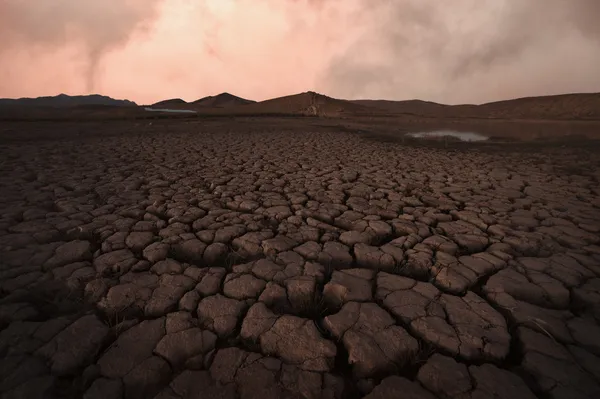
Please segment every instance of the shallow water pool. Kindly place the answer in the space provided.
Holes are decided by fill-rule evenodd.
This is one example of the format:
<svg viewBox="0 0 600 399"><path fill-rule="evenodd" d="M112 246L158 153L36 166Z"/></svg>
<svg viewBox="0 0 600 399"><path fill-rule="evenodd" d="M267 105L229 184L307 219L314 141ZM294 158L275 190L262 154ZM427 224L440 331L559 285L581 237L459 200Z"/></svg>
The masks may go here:
<svg viewBox="0 0 600 399"><path fill-rule="evenodd" d="M456 138L462 141L470 142L477 141L483 141L488 140L487 136L478 133L470 132L463 132L451 130L436 130L438 131L421 132L411 133L407 133L407 136L417 138L436 138L451 137Z"/></svg>

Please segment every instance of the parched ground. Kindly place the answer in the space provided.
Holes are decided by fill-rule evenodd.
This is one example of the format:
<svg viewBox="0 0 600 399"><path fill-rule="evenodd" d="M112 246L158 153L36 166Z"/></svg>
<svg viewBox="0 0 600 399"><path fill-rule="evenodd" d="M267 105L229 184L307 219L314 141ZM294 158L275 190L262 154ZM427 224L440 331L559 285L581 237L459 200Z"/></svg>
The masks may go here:
<svg viewBox="0 0 600 399"><path fill-rule="evenodd" d="M599 398L600 391L600 154L592 148L487 149L483 147L437 148L371 140L364 136L342 132L178 123L149 126L131 123L84 126L61 124L16 126L0 145L0 397L5 398L264 398L425 398Z"/></svg>

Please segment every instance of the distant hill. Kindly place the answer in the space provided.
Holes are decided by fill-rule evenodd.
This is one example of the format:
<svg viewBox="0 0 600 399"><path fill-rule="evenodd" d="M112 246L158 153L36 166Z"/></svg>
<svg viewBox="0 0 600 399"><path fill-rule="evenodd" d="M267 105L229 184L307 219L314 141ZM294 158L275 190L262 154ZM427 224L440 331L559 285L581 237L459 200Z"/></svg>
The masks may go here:
<svg viewBox="0 0 600 399"><path fill-rule="evenodd" d="M359 104L354 104L348 101L335 99L324 95L309 91L303 93L271 99L241 106L231 107L227 109L227 113L234 114L251 115L293 115L316 116L339 116L357 114L364 112L372 113L374 108L369 108Z"/></svg>
<svg viewBox="0 0 600 399"><path fill-rule="evenodd" d="M109 97L95 94L91 95L82 95L72 96L64 94L62 94L55 96L49 96L33 98L28 98L8 99L6 98L0 99L0 106L9 106L18 107L22 106L31 107L84 107L103 106L112 107L133 106L137 106L137 104L128 100L119 100Z"/></svg>
<svg viewBox="0 0 600 399"><path fill-rule="evenodd" d="M568 120L600 120L600 93L583 93L522 98L481 104L448 105L419 100L396 101L382 100L345 100L333 98L310 91L303 93L256 102L240 106L230 106L218 113L246 115L284 115L327 116L331 117L348 116L369 117L403 115L432 118L504 119Z"/></svg>
<svg viewBox="0 0 600 399"><path fill-rule="evenodd" d="M479 106L479 111L494 118L523 118L556 119L600 119L600 93L578 93L576 94L570 94L536 97L527 97L510 100L487 103Z"/></svg>
<svg viewBox="0 0 600 399"><path fill-rule="evenodd" d="M183 105L188 105L188 103L182 99L178 98L174 99L171 99L160 101L156 103L152 104L152 107L179 107Z"/></svg>
<svg viewBox="0 0 600 399"><path fill-rule="evenodd" d="M600 93L576 93L569 94L520 98L487 103L479 105L468 104L462 105L446 105L418 100L398 101L376 100L352 100L353 103L392 113L409 114L430 117L465 118L504 119L508 119L581 120L600 120Z"/></svg>
<svg viewBox="0 0 600 399"><path fill-rule="evenodd" d="M224 108L231 107L256 103L255 101L246 99L233 95L229 93L222 93L215 96L208 96L195 101L190 104L209 107Z"/></svg>

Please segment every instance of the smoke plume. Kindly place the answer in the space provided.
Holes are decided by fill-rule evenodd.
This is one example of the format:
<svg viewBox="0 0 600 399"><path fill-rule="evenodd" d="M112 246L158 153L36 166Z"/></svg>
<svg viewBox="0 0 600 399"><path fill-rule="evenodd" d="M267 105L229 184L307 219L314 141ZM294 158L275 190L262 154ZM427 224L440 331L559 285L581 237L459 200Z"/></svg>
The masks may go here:
<svg viewBox="0 0 600 399"><path fill-rule="evenodd" d="M128 42L134 34L142 32L155 16L155 6L158 0L130 0L110 1L82 0L38 0L34 2L15 0L1 0L0 5L0 37L4 38L0 44L0 55L3 63L11 63L10 57L23 58L34 64L37 56L44 56L65 50L70 47L74 48L76 60L70 61L81 63L86 92L94 91L98 73L104 54ZM58 69L65 65L50 66ZM40 74L47 73L43 69Z"/></svg>

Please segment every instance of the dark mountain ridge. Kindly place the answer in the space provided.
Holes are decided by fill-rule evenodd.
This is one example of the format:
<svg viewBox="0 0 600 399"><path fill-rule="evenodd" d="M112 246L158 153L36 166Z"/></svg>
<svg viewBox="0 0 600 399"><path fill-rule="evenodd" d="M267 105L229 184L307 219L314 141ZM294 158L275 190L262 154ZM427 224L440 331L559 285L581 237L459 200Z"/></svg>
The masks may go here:
<svg viewBox="0 0 600 399"><path fill-rule="evenodd" d="M34 98L27 98L27 97L15 99L4 98L0 99L0 105L19 106L46 107L56 107L60 108L64 107L111 106L117 107L128 106L137 106L137 103L127 100L122 100L114 99L110 97L96 94L88 95L77 95L73 96L64 94L60 94L56 96L46 96Z"/></svg>

